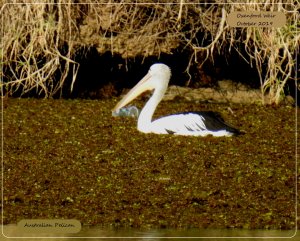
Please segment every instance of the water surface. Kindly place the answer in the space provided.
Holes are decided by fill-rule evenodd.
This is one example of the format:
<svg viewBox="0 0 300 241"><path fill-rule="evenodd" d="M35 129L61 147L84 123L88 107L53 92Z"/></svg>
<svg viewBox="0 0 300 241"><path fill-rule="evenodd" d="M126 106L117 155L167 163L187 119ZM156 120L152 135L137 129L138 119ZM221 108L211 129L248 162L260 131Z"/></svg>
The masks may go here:
<svg viewBox="0 0 300 241"><path fill-rule="evenodd" d="M96 226L84 226L79 233L75 234L28 234L19 232L16 225L5 225L3 228L3 233L12 240L21 240L15 237L35 237L35 240L49 240L49 237L56 237L55 240L75 240L79 238L82 240L89 240L95 238L105 240L131 240L131 239L144 241L149 240L184 240L188 239L193 240L201 240L205 239L214 240L220 240L224 238L230 238L236 240L241 240L246 241L255 239L256 240L266 240L272 241L292 238L292 240L300 240L300 235L294 230L258 230L236 229L148 229L136 229L132 228L112 229L106 229Z"/></svg>

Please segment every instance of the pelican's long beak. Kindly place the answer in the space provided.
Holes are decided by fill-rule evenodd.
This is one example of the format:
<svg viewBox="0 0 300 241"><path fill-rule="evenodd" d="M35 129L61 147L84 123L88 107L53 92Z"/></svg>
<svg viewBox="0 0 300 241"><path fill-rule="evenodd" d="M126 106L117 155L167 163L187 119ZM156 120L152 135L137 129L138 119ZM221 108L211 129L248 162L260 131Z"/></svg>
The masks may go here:
<svg viewBox="0 0 300 241"><path fill-rule="evenodd" d="M149 73L143 77L126 95L122 98L112 110L112 112L114 112L120 109L129 103L138 96L144 92L148 90L152 90L154 88L150 81L151 76Z"/></svg>

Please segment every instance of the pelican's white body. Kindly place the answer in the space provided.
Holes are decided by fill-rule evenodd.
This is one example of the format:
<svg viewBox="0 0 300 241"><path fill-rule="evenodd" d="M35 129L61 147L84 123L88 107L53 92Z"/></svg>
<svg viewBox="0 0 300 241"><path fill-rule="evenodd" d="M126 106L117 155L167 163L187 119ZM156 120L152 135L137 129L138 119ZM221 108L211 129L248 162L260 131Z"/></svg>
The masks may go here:
<svg viewBox="0 0 300 241"><path fill-rule="evenodd" d="M127 94L123 98L115 107L113 111L119 110L121 108L126 105L143 92L147 90L154 90L154 91L151 97L145 105L139 116L137 126L138 130L145 133L166 134L201 136L205 136L210 134L214 136L232 136L237 130L225 124L222 120L216 119L212 116L207 119L200 113L190 112L192 113L183 113L166 116L152 121L152 119L155 109L162 99L167 89L171 74L170 68L164 64L155 64L150 67L148 74ZM218 127L208 128L206 127L210 125L208 122L209 121L216 123Z"/></svg>
<svg viewBox="0 0 300 241"><path fill-rule="evenodd" d="M212 131L206 129L203 121L203 117L200 115L192 113L188 113L186 114L179 114L167 116L158 119L153 121L150 125L146 125L143 121L138 122L138 130L145 133L166 134L182 135L203 136L209 135L218 136L230 136L234 133L224 130ZM199 128L199 124L201 127L203 128ZM142 121L143 119L138 118Z"/></svg>

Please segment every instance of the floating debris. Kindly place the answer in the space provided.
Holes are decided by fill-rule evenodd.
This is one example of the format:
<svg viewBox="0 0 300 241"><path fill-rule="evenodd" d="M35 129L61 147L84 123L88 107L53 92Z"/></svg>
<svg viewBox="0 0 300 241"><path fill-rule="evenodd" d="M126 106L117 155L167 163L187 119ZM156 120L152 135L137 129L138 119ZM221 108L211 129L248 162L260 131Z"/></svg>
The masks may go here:
<svg viewBox="0 0 300 241"><path fill-rule="evenodd" d="M129 107L124 107L116 111L114 111L112 112L112 116L116 117L118 116L127 117L131 117L138 118L140 111L136 106L127 106Z"/></svg>

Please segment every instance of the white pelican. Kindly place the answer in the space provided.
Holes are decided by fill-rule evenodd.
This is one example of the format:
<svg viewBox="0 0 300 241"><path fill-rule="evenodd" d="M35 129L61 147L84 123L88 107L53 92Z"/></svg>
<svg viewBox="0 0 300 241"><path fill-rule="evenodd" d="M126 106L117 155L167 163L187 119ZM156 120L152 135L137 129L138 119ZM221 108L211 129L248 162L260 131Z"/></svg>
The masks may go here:
<svg viewBox="0 0 300 241"><path fill-rule="evenodd" d="M235 134L239 134L240 131L226 124L219 114L211 111L205 112L187 112L174 114L157 119L152 122L152 117L157 106L162 99L167 89L169 81L171 77L171 69L165 64L158 63L151 66L146 76L135 85L117 104L112 111L113 113L118 111L146 90L154 90L154 91L151 97L142 109L138 118L137 129L144 133L169 134L183 135L200 136L212 135L215 136L230 136Z"/></svg>

